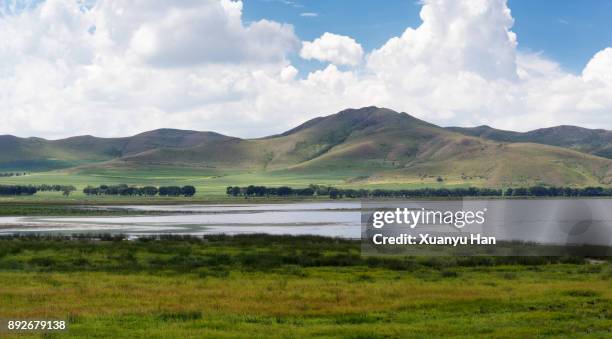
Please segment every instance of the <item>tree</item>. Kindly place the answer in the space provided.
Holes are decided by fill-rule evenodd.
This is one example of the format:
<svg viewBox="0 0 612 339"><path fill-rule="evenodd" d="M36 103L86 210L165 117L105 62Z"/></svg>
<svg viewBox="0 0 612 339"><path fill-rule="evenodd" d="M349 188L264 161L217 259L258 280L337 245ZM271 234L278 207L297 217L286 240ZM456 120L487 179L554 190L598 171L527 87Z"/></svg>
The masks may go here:
<svg viewBox="0 0 612 339"><path fill-rule="evenodd" d="M146 196L154 196L158 194L158 188L153 186L146 186L141 189L142 194Z"/></svg>
<svg viewBox="0 0 612 339"><path fill-rule="evenodd" d="M71 185L69 186L63 186L62 188L62 192L63 196L68 196L74 191L76 191L76 187L75 187Z"/></svg>
<svg viewBox="0 0 612 339"><path fill-rule="evenodd" d="M287 186L280 186L282 187L278 187L277 192L278 196L288 196L292 194L293 193L293 189Z"/></svg>
<svg viewBox="0 0 612 339"><path fill-rule="evenodd" d="M549 195L549 191L546 187L542 186L534 186L529 188L529 194L533 196L545 196Z"/></svg>
<svg viewBox="0 0 612 339"><path fill-rule="evenodd" d="M177 196L181 195L181 188L177 186L163 186L159 188L159 195L162 196Z"/></svg>
<svg viewBox="0 0 612 339"><path fill-rule="evenodd" d="M196 191L195 187L190 185L186 185L188 186L183 186L181 189L181 194L186 197L191 197L195 195Z"/></svg>
<svg viewBox="0 0 612 339"><path fill-rule="evenodd" d="M33 186L13 185L0 185L0 195L33 195L37 193L37 188Z"/></svg>

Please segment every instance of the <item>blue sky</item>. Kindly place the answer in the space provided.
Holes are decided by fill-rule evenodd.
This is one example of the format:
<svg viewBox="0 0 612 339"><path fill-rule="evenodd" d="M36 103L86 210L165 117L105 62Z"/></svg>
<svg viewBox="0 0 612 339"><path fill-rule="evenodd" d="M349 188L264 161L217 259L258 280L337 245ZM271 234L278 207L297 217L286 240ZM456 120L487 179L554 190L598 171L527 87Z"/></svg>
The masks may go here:
<svg viewBox="0 0 612 339"><path fill-rule="evenodd" d="M293 24L298 36L304 40L312 40L327 32L350 36L362 45L367 52L382 45L391 37L398 36L408 27L417 27L421 22L419 15L421 4L415 0L385 0L383 6L381 1L347 0L249 0L244 2L244 21L266 19ZM569 1L565 0L509 0L508 5L516 22L512 29L518 36L519 50L527 52L541 52L545 57L555 60L566 70L573 73L580 73L586 64L596 52L612 44L612 1L606 0ZM316 62L306 62L295 57L295 63L309 70L318 66ZM300 13L316 13L317 16L301 16Z"/></svg>

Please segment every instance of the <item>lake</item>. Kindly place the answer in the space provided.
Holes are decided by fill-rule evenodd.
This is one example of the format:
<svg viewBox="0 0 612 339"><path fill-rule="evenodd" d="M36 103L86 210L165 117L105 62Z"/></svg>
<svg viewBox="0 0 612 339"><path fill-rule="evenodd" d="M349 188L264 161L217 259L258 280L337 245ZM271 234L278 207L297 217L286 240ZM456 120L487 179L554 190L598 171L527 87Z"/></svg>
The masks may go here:
<svg viewBox="0 0 612 339"><path fill-rule="evenodd" d="M160 212L160 215L101 216L87 217L0 217L0 234L39 233L72 234L77 233L107 233L137 236L164 234L174 234L191 235L256 233L300 235L316 235L349 238L361 238L361 213L362 203L358 202L329 202L274 204L181 205L111 206L87 207L101 210L111 208L147 212ZM585 243L610 246L612 242L612 199L549 199L471 200L467 199L458 201L423 201L387 202L389 204L437 210L456 208L468 210L487 209L487 222L484 228L495 234L499 240L518 240L545 243Z"/></svg>
<svg viewBox="0 0 612 339"><path fill-rule="evenodd" d="M33 233L50 233L63 234L86 233L101 233L124 234L135 236L163 234L174 234L191 235L256 233L300 235L316 235L349 238L360 238L360 203L332 202L320 203L215 205L115 206L93 207L99 209L122 209L136 211L164 213L160 215L149 215L116 217L112 216L86 217L0 217L0 234Z"/></svg>

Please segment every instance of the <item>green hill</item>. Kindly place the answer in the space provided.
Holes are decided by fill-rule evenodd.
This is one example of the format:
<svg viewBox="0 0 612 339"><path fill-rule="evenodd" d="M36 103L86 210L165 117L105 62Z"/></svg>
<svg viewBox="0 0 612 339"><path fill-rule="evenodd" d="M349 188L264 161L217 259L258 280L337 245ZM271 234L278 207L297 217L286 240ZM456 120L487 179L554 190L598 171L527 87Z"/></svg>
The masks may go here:
<svg viewBox="0 0 612 339"><path fill-rule="evenodd" d="M359 109L349 109L330 116L316 118L282 134L260 139L220 141L182 149L157 149L116 160L105 165L134 167L177 164L210 168L315 175L329 173L345 178L349 182L368 184L390 184L396 182L429 182L438 177L454 184L460 184L477 182L488 185L523 185L540 183L559 185L573 184L578 185L608 184L612 182L612 160L606 159L564 148L532 143L505 143L469 136L436 126L403 113L398 113L388 109L373 107Z"/></svg>
<svg viewBox="0 0 612 339"><path fill-rule="evenodd" d="M119 159L115 163L136 163L144 165L163 164L174 164L178 163L221 168L227 167L251 170L269 170L313 168L318 164L325 167L337 167L345 164L336 164L330 160L341 158L351 161L355 167L371 167L371 161L386 162L386 158L401 159L407 161L415 155L419 145L440 135L451 135L455 134L405 114L374 107L360 109L349 109L336 114L311 120L283 134L257 139L234 139L229 142L222 141L181 149L157 149Z"/></svg>
<svg viewBox="0 0 612 339"><path fill-rule="evenodd" d="M539 129L523 133L511 131L499 130L485 125L471 128L453 127L447 129L468 135L476 136L498 141L511 142L528 142L544 144L563 147L612 159L612 131L600 129L589 129L580 127L563 125L555 127Z"/></svg>
<svg viewBox="0 0 612 339"><path fill-rule="evenodd" d="M242 139L229 137L214 133L164 129L144 133L128 138L105 139L85 136L53 141L30 138L0 137L0 149L11 150L0 155L0 166L21 161L60 161L64 167L78 165L70 170L71 173L95 173L99 171L139 170L157 168L174 168L177 172L211 168L217 173L263 173L269 177L298 176L305 178L332 176L354 185L392 185L396 183L425 184L439 182L456 185L478 184L491 186L544 184L559 185L607 185L612 183L612 160L575 150L598 152L604 147L584 149L577 146L583 144L596 145L595 141L589 143L584 130L578 133L563 126L552 131L530 133L539 143L533 142L521 133L496 130L486 127L470 129L442 128L406 114L379 107L367 107L359 109L348 109L335 114L310 120L284 133L257 139ZM598 143L606 139L606 133L596 131ZM568 148L550 145L555 143Z"/></svg>
<svg viewBox="0 0 612 339"><path fill-rule="evenodd" d="M118 138L99 138L91 136L80 136L57 140L47 140L39 138L21 138L5 135L0 137L0 170L18 170L33 171L72 167L78 165L111 160L163 147L169 148L186 147L191 147L213 141L220 140L229 140L234 139L214 132L201 132L170 129L159 129L130 137Z"/></svg>

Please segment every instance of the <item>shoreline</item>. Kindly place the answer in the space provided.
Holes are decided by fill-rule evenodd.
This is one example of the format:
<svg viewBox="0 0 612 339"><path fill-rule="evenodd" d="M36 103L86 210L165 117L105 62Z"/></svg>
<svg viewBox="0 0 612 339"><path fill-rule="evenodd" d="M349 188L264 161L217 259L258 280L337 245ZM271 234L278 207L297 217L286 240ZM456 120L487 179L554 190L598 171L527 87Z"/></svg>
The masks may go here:
<svg viewBox="0 0 612 339"><path fill-rule="evenodd" d="M403 198L385 198L369 199L351 198L331 199L327 197L301 198L287 198L281 199L260 197L262 198L208 198L184 199L179 198L163 199L132 198L88 199L74 199L59 197L56 199L41 199L41 200L17 198L0 198L0 209L4 206L26 205L75 206L100 206L157 205L161 206L166 205L170 206L175 205L222 205L233 204L237 205L258 204L277 204L300 203L317 203L356 202L354 203L367 202L434 201L471 201L494 200L581 200L585 199L592 200L610 200L612 197L608 196L514 196L510 197L482 196L471 196L467 197L425 197Z"/></svg>

